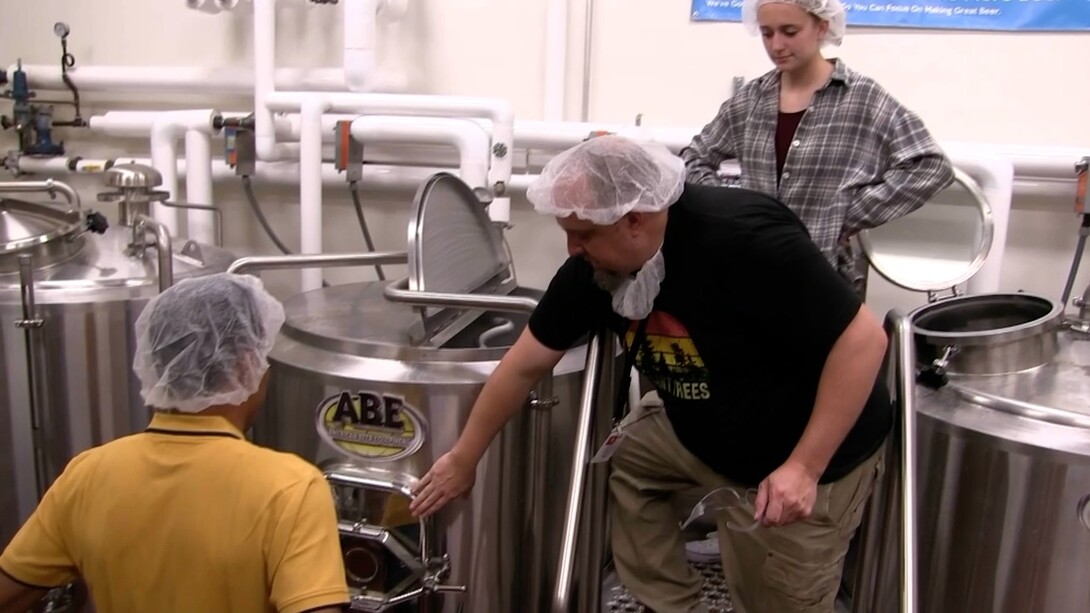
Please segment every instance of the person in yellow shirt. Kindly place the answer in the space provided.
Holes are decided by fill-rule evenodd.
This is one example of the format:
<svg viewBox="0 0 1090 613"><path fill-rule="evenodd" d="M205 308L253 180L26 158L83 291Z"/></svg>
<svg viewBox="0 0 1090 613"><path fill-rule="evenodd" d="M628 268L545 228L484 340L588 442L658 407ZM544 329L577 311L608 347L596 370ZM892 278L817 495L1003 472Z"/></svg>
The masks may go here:
<svg viewBox="0 0 1090 613"><path fill-rule="evenodd" d="M318 469L296 456L255 446L243 437L265 397L269 354L284 317L283 309L254 276L222 274L182 281L151 300L136 322L137 342L134 370L142 383L141 396L154 412L147 430L83 452L71 461L0 557L0 611L23 611L50 588L83 579L98 611L114 613L276 612L289 613L342 611L349 600L331 490Z"/></svg>

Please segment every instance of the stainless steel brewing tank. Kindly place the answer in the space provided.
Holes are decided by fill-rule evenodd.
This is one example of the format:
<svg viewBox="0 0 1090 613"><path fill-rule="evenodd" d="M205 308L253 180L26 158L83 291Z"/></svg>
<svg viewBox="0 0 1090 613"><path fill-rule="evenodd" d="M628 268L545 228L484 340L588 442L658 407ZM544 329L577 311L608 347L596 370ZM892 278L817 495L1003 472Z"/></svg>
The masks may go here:
<svg viewBox="0 0 1090 613"><path fill-rule="evenodd" d="M919 610L931 613L1090 612L1090 594L1085 575L1090 565L1090 337L1062 326L1062 308L1049 300L1021 293L971 296L941 301L918 310L911 315L919 367L926 369L945 362L949 382L937 389L916 386L918 566Z"/></svg>
<svg viewBox="0 0 1090 613"><path fill-rule="evenodd" d="M0 363L4 384L0 389L0 484L0 547L4 546L38 502L38 488L51 482L73 456L83 450L144 428L148 422L132 367L134 348L133 324L148 299L160 291L156 248L129 255L128 249L133 237L132 228L115 225L101 235L86 232L82 222L55 202L0 198ZM174 280L225 270L234 257L218 248L187 242L176 246L173 258ZM24 319L24 287L19 270L19 257L32 255L33 296L40 326L27 330L15 326ZM32 340L35 368L28 371L28 333ZM38 429L32 429L32 411L37 412ZM38 378L35 393L30 386L31 374ZM40 448L37 466L35 462L35 442Z"/></svg>
<svg viewBox="0 0 1090 613"><path fill-rule="evenodd" d="M325 469L406 488L424 474L438 457L452 448L486 379L525 326L526 314L486 313L440 347L413 345L410 332L420 324L419 313L413 307L385 300L383 283L363 283L310 291L285 301L286 323L270 356L271 374L267 406L258 415L253 432L257 443L298 454ZM573 444L586 349L584 345L568 351L554 371L552 395L558 403L550 408L530 408L530 400L493 442L478 466L476 484L468 499L454 502L437 516L435 554L449 556L449 574L442 583L467 587L464 595L443 598L441 610L491 613L540 610L529 602L526 570L540 566L532 563L524 497L532 467L527 465L529 412L547 410L549 446L545 532L552 555L540 579L547 590L553 586ZM392 599L419 586L420 580L398 584L409 575L397 570L401 557L365 541L344 544L352 588L370 590L376 599ZM419 547L419 531L406 510L407 498L370 489L350 500L338 489L341 520L359 521L361 510L368 524L399 533L390 539L412 552ZM513 294L527 296L534 292L519 288ZM407 611L440 610L411 607Z"/></svg>

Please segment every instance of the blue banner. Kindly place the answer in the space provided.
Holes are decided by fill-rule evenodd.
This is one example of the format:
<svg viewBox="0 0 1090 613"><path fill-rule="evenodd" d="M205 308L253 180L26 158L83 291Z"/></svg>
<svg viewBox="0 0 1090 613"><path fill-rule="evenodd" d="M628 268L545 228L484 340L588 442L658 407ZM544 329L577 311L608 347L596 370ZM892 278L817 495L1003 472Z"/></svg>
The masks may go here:
<svg viewBox="0 0 1090 613"><path fill-rule="evenodd" d="M1007 31L1090 31L1090 0L842 0L847 14L847 25L854 26ZM692 0L692 20L697 21L740 21L742 0Z"/></svg>

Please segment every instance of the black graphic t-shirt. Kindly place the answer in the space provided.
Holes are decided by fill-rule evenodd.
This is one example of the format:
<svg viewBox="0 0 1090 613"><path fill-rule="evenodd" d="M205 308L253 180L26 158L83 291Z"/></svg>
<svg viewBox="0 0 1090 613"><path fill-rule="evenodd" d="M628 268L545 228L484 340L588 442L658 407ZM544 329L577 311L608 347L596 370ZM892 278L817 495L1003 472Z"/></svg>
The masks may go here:
<svg viewBox="0 0 1090 613"><path fill-rule="evenodd" d="M756 485L788 458L809 422L826 356L862 306L855 294L822 255L795 214L770 196L742 189L687 185L679 201L670 208L663 250L666 271L637 354L636 367L658 389L675 432L686 448L721 475L748 486ZM581 257L570 258L557 272L528 323L536 340L553 349L566 349L593 328L606 323L631 345L638 325L612 312L610 295L595 284L591 265ZM822 484L841 478L877 450L892 426L892 411L886 387L880 377L861 415L821 477Z"/></svg>

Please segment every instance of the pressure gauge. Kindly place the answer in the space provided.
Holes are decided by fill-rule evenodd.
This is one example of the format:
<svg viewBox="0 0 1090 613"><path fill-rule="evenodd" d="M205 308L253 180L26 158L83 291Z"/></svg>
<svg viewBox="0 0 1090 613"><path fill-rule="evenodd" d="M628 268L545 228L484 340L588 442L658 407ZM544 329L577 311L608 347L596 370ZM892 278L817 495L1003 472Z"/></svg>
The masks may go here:
<svg viewBox="0 0 1090 613"><path fill-rule="evenodd" d="M56 22L54 25L53 30L56 36L60 38L64 38L69 35L70 29L68 25L62 22Z"/></svg>

